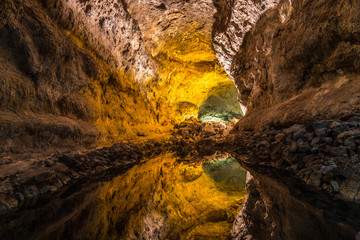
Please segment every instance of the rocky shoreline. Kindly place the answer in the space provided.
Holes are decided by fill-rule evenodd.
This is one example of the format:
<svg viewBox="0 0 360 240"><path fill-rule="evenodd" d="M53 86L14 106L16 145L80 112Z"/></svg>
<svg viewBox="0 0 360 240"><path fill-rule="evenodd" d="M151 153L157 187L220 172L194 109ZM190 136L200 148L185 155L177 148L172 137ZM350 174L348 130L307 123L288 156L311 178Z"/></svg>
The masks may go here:
<svg viewBox="0 0 360 240"><path fill-rule="evenodd" d="M196 119L191 119L175 126L171 137L158 141L150 141L139 145L123 143L81 154L61 154L32 163L32 167L21 173L8 174L1 183L2 191L2 238L9 237L4 230L10 228L18 229L17 224L23 222L22 212L41 211L42 206L48 206L49 202L59 202L60 193L68 192L67 199L76 196L82 199L95 189L97 184L111 179L140 163L144 157L153 156L166 151L175 152L179 161L190 164L232 155L249 173L247 184L248 197L234 224L230 235L231 239L261 239L268 235L275 239L301 239L305 236L314 239L326 237L330 239L353 239L360 227L360 221L358 215L360 208L359 188L360 168L359 156L360 152L360 114L351 114L337 119L316 121L309 121L305 124L295 124L289 127L273 126L254 132L247 131L237 132L232 124L214 123L203 123ZM49 210L52 214L65 206L60 203L56 208ZM84 185L92 191L84 193L82 189ZM31 175L36 167L38 175ZM6 168L6 162L3 158L2 166ZM77 200L73 210L79 205ZM64 190L76 188L76 191ZM39 210L28 210L34 208Z"/></svg>
<svg viewBox="0 0 360 240"><path fill-rule="evenodd" d="M270 127L257 132L244 132L233 135L231 153L253 176L247 182L248 198L234 225L231 235L233 239L264 239L267 235L273 239L334 239L353 239L360 228L359 214L360 210L360 164L359 160L360 148L360 121L359 114L351 114L337 119L316 121L309 121L305 124L296 124L288 128Z"/></svg>

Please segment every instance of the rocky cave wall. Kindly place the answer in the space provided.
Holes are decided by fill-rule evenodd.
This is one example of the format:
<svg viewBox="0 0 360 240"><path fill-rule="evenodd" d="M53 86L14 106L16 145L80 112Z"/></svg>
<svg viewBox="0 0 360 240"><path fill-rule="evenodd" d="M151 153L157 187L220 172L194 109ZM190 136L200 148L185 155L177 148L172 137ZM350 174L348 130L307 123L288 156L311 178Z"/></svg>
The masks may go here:
<svg viewBox="0 0 360 240"><path fill-rule="evenodd" d="M219 64L212 46L212 26L215 20L213 16L217 10L212 0L193 1L94 1L33 0L25 3L18 1L2 1L1 6L1 53L3 65L2 83L3 108L2 123L4 131L2 151L18 151L23 148L51 148L48 143L66 148L72 145L85 146L141 137L150 137L167 130L159 125L167 125L182 121L185 117L196 116L200 105L211 95L229 88L234 84ZM60 134L57 127L68 134ZM20 133L16 132L21 128L25 130Z"/></svg>
<svg viewBox="0 0 360 240"><path fill-rule="evenodd" d="M246 105L250 115L246 125L250 127L262 126L271 122L280 123L295 121L304 121L315 118L331 118L356 111L359 107L359 100L358 96L359 88L358 80L359 42L358 16L359 4L355 1L345 1L329 4L324 1L281 1L277 7L269 10L261 17L255 27L245 36L242 46L233 60L231 71L240 94L240 101Z"/></svg>
<svg viewBox="0 0 360 240"><path fill-rule="evenodd" d="M213 28L213 44L216 54L216 56L227 73L231 75L230 67L233 61L233 57L237 54L243 41L245 34L255 25L262 14L267 10L276 6L279 0L264 0L260 1L256 0L246 0L242 1L234 0L216 0L214 2L217 9L216 21Z"/></svg>
<svg viewBox="0 0 360 240"><path fill-rule="evenodd" d="M350 123L360 107L360 86L358 62L360 58L359 45L359 15L360 5L358 1L341 1L335 2L294 0L296 1L279 1L278 5L265 11L251 29L241 40L242 44L235 55L229 55L230 73L239 91L239 101L247 107L247 116L239 121L233 131L240 139L233 139L233 148L240 147L233 154L254 176L248 183L248 198L233 227L231 238L236 239L353 239L360 228L357 221L359 213L357 169L355 165L349 168L344 166L358 163L358 144L352 144L357 138L359 125ZM286 128L293 125L293 129L300 125L320 141L316 143L289 129L286 133ZM233 2L220 9L218 22L228 22L226 12L242 11L242 8L233 9ZM215 42L219 47L219 55L230 49L224 40ZM286 149L279 146L278 142L286 143L291 138L294 142L288 156ZM288 137L286 141L275 137L278 130L283 130ZM258 147L247 154L252 145L249 140L250 136L259 138L252 143ZM337 131L335 125L346 120L344 129ZM337 163L328 168L332 159L339 159L342 163ZM285 172L283 168L286 163L281 160L290 161L290 165ZM236 42L236 37L229 35L225 39ZM215 28L214 41L219 31ZM333 120L320 122L314 121L322 119ZM297 154L297 159L291 158L291 154ZM344 174L346 170L352 169L350 174ZM283 153L282 158L275 153ZM286 174L292 168L294 172ZM253 154L258 156L249 158Z"/></svg>
<svg viewBox="0 0 360 240"><path fill-rule="evenodd" d="M230 74L238 89L240 103L247 108L247 116L238 123L229 138L218 141L213 135L208 139L199 139L195 145L192 138L185 138L189 131L181 131L185 140L180 139L175 147L184 152L213 153L217 149L230 151L255 177L248 182L249 196L233 227L232 238L285 239L300 239L303 235L335 233L328 237L352 239L358 229L358 174L342 172L350 166L357 170L359 149L357 120L334 118L359 111L360 102L359 65L359 2L355 0L331 2L323 0L233 1L104 1L16 1L5 0L0 3L0 34L1 101L0 109L2 151L20 152L26 147L33 150L51 148L90 146L101 138L117 140L130 136L152 136L149 130L161 123L173 123L197 112L200 105L210 96L229 88L232 82L220 65ZM85 188L86 194L71 195L71 189L81 192L78 188L83 184L92 189L92 184L108 178L106 170L119 166L124 170L138 162L127 146L119 146L73 157L55 156L59 161L52 162L40 161L39 166L56 168L54 179L63 178L69 168L80 174L74 174L70 191L53 189L55 197L72 199L92 194L93 190ZM308 120L332 118L342 126L347 125L336 132L330 124L320 127L312 122L298 129L300 133L286 130L291 124L305 124ZM86 210L72 219L68 210L63 232L71 232L71 225L79 219L86 219ZM114 153L116 160L126 157L117 155L118 151L130 155L127 163L112 161ZM296 224L297 216L304 216L308 230ZM16 208L18 203L14 192L11 206ZM65 178L57 182L59 188L70 179ZM310 135L318 137L314 147ZM285 134L275 138L280 130ZM94 156L103 160L93 162ZM52 178L52 174L38 177ZM38 191L48 197L45 190ZM1 161L6 165L9 159Z"/></svg>

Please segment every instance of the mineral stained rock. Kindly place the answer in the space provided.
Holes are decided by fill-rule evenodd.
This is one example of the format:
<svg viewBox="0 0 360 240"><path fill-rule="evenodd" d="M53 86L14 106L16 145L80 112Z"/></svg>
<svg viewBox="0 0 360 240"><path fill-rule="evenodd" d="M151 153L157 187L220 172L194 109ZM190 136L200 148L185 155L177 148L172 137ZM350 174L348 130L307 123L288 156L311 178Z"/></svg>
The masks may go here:
<svg viewBox="0 0 360 240"><path fill-rule="evenodd" d="M241 46L246 33L251 30L263 13L267 10L276 6L279 0L264 0L260 1L256 0L217 0L219 1L214 1L217 8L216 22L214 23L213 32L213 45L215 50L216 56L226 72L231 76L232 76L230 69L234 58Z"/></svg>
<svg viewBox="0 0 360 240"><path fill-rule="evenodd" d="M247 144L232 153L253 175L247 183L248 197L234 224L230 237L234 239L353 239L360 228L358 220L359 204L357 197L359 186L357 170L358 158L357 130L360 126L354 121L358 117L352 112L359 112L360 104L359 94L360 90L358 64L359 56L359 14L360 6L358 2L346 1L331 3L327 1L308 1L296 0L273 2L264 7L261 15L254 14L250 21L245 18L230 19L235 18L230 13L240 14L247 7L235 7L249 3L244 1L219 1L218 7L219 11L213 34L215 51L221 63L233 78L239 91L239 100L247 109L247 115L237 125L233 131L239 137L232 140L234 149L243 142ZM334 120L314 121L314 119L330 119L336 117L342 117ZM257 1L258 7L269 2L265 1ZM249 130L258 130L254 133L245 134ZM253 27L243 28L251 23Z"/></svg>
<svg viewBox="0 0 360 240"><path fill-rule="evenodd" d="M326 1L297 1L280 1L276 8L270 9L263 14L253 28L244 37L242 45L232 61L231 73L239 91L239 101L247 107L249 115L246 125L254 127L263 125L270 122L303 121L314 118L330 118L357 111L360 103L358 95L360 89L359 78L359 28L359 4L351 1L339 2L332 4Z"/></svg>
<svg viewBox="0 0 360 240"><path fill-rule="evenodd" d="M133 183L136 177L146 189L146 197L153 196L153 186L170 188L172 181L163 176L164 169L170 170L177 165L169 160L153 172L146 168L142 177L136 174L112 182L104 183L140 164L142 153L157 156L166 150L175 152L177 164L195 164L201 159L211 160L218 156L226 157L230 154L249 171L247 184L248 196L234 223L230 236L234 239L353 239L360 229L359 214L359 154L360 90L359 77L360 1L292 0L188 0L184 1L156 0L123 1L75 0L2 0L0 4L0 192L1 236L6 239L24 239L24 235L36 239L51 237L78 239L115 236L162 238L168 233L179 237L177 230L170 229L167 220L180 221L176 214L166 217L154 213L142 194L127 187L125 193L142 206L122 204L127 200L114 188ZM123 143L107 148L87 150L78 154L63 151L97 147L100 140L113 142L152 136L159 125L173 124L186 116L197 115L200 106L210 97L228 89L234 80L240 103L247 115L235 125L205 123L192 119L175 125L171 135L164 141L149 141L147 145ZM188 182L204 183L204 174L186 166L181 173L171 175ZM207 210L206 221L221 220L226 227L234 216L222 208L220 212ZM153 203L168 204L166 199L187 191L174 187L169 196L155 195ZM141 214L146 214L140 233L128 227L130 214L137 211L130 221L135 223ZM215 224L211 223L193 229L197 235ZM174 226L180 231L192 225L188 223ZM82 230L84 225L95 232ZM98 195L103 185L105 190ZM220 66L230 75L231 80Z"/></svg>
<svg viewBox="0 0 360 240"><path fill-rule="evenodd" d="M287 128L276 127L256 132L242 132L232 139L226 149L253 175L248 177L247 186L248 196L242 209L235 221L230 235L232 239L353 239L360 227L359 217L360 207L360 197L359 193L360 181L359 171L360 167L359 156L360 135L359 114L352 114L333 120L309 121L305 125L297 124ZM229 134L230 139L235 136Z"/></svg>

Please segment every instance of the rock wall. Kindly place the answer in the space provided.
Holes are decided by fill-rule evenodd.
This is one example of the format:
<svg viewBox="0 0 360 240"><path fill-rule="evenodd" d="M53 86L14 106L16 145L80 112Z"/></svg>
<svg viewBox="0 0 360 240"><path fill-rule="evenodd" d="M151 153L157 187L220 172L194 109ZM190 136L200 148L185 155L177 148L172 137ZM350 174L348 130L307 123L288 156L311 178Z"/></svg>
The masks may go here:
<svg viewBox="0 0 360 240"><path fill-rule="evenodd" d="M267 10L276 6L279 0L226 0L215 0L214 3L217 8L216 21L213 27L213 44L216 54L216 56L224 69L232 77L230 69L233 59L239 50L244 38L245 34L250 31L262 14Z"/></svg>
<svg viewBox="0 0 360 240"><path fill-rule="evenodd" d="M213 16L217 10L211 0L168 1L142 0L140 1L126 1L128 6L128 10L137 21L142 34L144 43L148 53L155 61L159 67L158 76L154 81L150 82L148 90L150 92L149 97L156 104L155 108L159 111L159 118L161 122L169 122L173 123L184 120L184 117L197 116L199 107L207 98L211 93L223 91L233 85L231 80L220 66L218 61L214 54L211 37L212 27L215 20Z"/></svg>
<svg viewBox="0 0 360 240"><path fill-rule="evenodd" d="M216 123L202 123L198 120L192 119L178 125L175 129L172 137L158 141L150 140L145 143L137 144L122 143L88 152L58 154L48 157L19 158L20 156L4 159L0 163L0 239L7 239L123 239L176 239L208 238L225 239L244 199L244 171L234 159L225 154L214 153L214 146L202 147L210 142L214 145L217 140L223 140L222 133L228 134L232 126ZM204 158L215 161L202 165Z"/></svg>
<svg viewBox="0 0 360 240"><path fill-rule="evenodd" d="M40 1L32 0L24 3L20 1L3 1L0 5L1 17L0 27L2 33L0 37L1 85L0 123L1 129L1 137L0 152L21 152L25 149L32 151L61 151L75 148L90 147L118 140L120 135L122 139L148 135L153 133L149 126L156 128L157 123L155 113L146 98L145 87L146 81L154 77L155 66L146 54L137 23L129 14L125 3L86 1Z"/></svg>
<svg viewBox="0 0 360 240"><path fill-rule="evenodd" d="M0 59L1 63L0 86L0 102L1 142L0 151L21 151L25 145L31 148L47 148L52 144L57 145L58 149L71 145L89 145L96 140L98 133L96 128L87 122L92 121L95 115L87 99L79 96L79 92L87 83L89 77L96 73L97 65L90 55L74 46L71 42L51 19L47 15L43 8L36 1L2 1L0 5L1 12L0 25L1 30L0 41Z"/></svg>
<svg viewBox="0 0 360 240"><path fill-rule="evenodd" d="M2 141L1 148L2 152L19 151L25 148L32 149L49 149L55 145L64 149L74 146L87 147L141 136L148 137L156 135L164 129L158 125L170 125L198 113L199 107L207 97L230 87L233 83L221 67L214 54L211 42L211 35L216 9L211 0L195 1L127 1L31 0L24 4L20 1L2 1L1 6L1 30L0 53L2 65L1 110Z"/></svg>
<svg viewBox="0 0 360 240"><path fill-rule="evenodd" d="M233 60L231 71L239 92L240 102L248 108L249 117L245 125L253 127L260 126L270 122L301 121L317 117L330 118L357 111L359 107L359 74L358 70L359 48L359 32L358 27L359 21L359 2L348 1L331 4L325 1L281 1L277 7L267 11L258 21L254 28L244 37L243 44ZM257 124L252 120L257 118Z"/></svg>
<svg viewBox="0 0 360 240"><path fill-rule="evenodd" d="M235 239L355 239L355 235L360 229L359 215L360 211L360 178L359 174L360 134L360 119L358 114L352 114L339 119L318 121L310 121L305 125L296 124L288 128L272 128L256 132L243 132L232 139L232 147L226 148L254 176L248 179L247 185L248 197L234 224L230 236Z"/></svg>
<svg viewBox="0 0 360 240"><path fill-rule="evenodd" d="M76 32L86 39L89 43L100 56L114 68L129 71L134 75L136 81L142 84L154 76L155 65L147 55L138 23L128 11L128 7L125 1L83 1L73 0L69 1L57 0L44 0L43 4L50 14L62 27Z"/></svg>
<svg viewBox="0 0 360 240"><path fill-rule="evenodd" d="M136 19L142 34L144 43L149 53L154 57L160 52L166 43L166 40L190 29L185 29L194 26L200 29L206 35L210 37L214 20L213 15L215 14L216 10L211 0L203 0L197 1L193 0L183 1L157 0L139 0L137 1L125 0L130 14Z"/></svg>
<svg viewBox="0 0 360 240"><path fill-rule="evenodd" d="M358 152L357 136L359 125L353 121L358 116L348 114L360 112L360 81L358 68L359 50L359 17L360 3L356 1L341 1L337 2L293 0L295 1L279 1L255 20L251 29L244 35L218 34L237 32L229 27L222 29L218 26L232 25L229 12L242 12L242 7L235 8L236 2L222 2L218 5L219 13L213 34L215 51L222 65L227 62L232 77L239 91L239 100L247 109L246 117L240 120L232 132L236 137L231 140L234 150L227 149L249 170L253 177L248 183L248 197L244 206L235 222L230 236L234 239L354 239L356 234L360 230L358 189L359 180L357 172ZM229 43L240 43L238 48L231 48ZM313 121L322 119L334 119L330 121Z"/></svg>

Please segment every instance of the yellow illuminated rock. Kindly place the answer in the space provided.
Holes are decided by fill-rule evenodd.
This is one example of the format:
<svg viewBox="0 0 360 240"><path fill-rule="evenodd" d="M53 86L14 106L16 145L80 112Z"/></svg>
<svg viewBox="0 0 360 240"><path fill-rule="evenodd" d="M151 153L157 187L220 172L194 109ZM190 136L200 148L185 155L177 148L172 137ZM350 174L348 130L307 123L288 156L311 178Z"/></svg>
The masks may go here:
<svg viewBox="0 0 360 240"><path fill-rule="evenodd" d="M95 114L95 118L94 122L97 127L102 133L102 142L108 143L129 140L136 140L140 137L152 137L160 135L169 129L161 127L157 124L156 115L148 101L140 90L140 86L136 83L134 79L130 74L114 70L92 49L90 45L77 34L68 31L67 34L74 43L84 50L91 54L97 62L99 67L97 75L93 77L85 88L83 88L81 94L87 98L91 103L94 109Z"/></svg>
<svg viewBox="0 0 360 240"><path fill-rule="evenodd" d="M104 185L99 193L98 200L99 215L93 217L93 225L89 234L89 239L118 239L120 234L122 239L140 239L144 236L151 237L155 232L164 239L226 239L227 235L231 228L232 223L244 200L245 194L244 190L233 191L220 187L224 184L216 182L203 172L201 166L191 166L178 163L172 154L168 153L161 156L151 159L135 167L123 175Z"/></svg>
<svg viewBox="0 0 360 240"><path fill-rule="evenodd" d="M68 31L67 34L74 43L92 55L97 62L99 67L97 75L93 77L82 91L82 95L86 97L92 105L95 113L94 122L102 134L102 141L109 143L121 140L131 140L152 137L167 133L172 124L179 122L190 116L197 116L201 104L210 96L234 88L234 84L221 67L214 55L210 37L192 25L185 29L179 30L178 34L165 40L162 46L153 57L159 67L157 79L150 80L146 86L140 86L129 73L118 70L113 70L80 35ZM146 88L145 92L141 90L142 87Z"/></svg>
<svg viewBox="0 0 360 240"><path fill-rule="evenodd" d="M177 122L181 121L190 116L197 116L198 111L200 106L210 95L225 91L234 87L233 82L224 71L215 57L211 42L211 37L192 25L189 25L187 28L180 30L178 34L165 40L165 42L154 57L159 66L159 78L155 81L149 82L148 88L154 89L155 93L154 101L158 103L158 110L163 121L175 120ZM165 116L171 119L164 119Z"/></svg>

